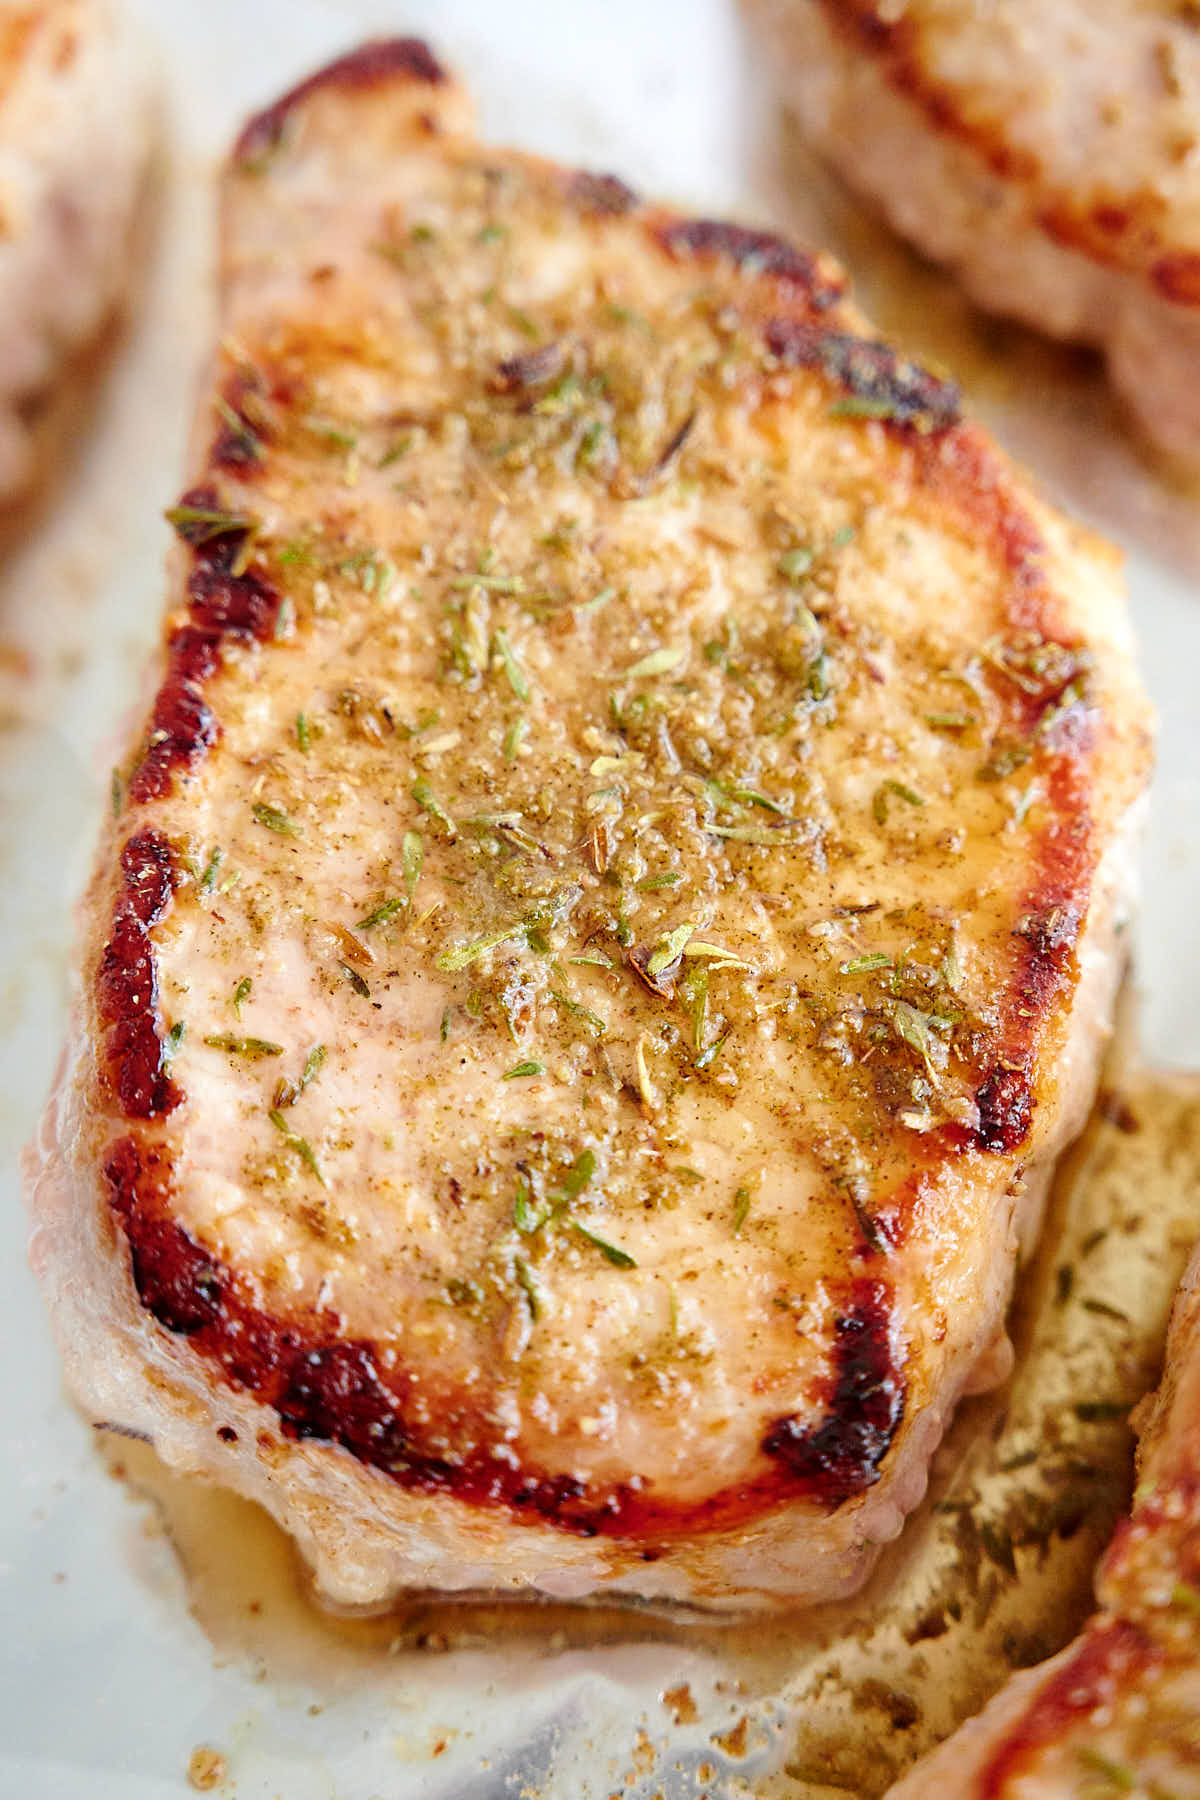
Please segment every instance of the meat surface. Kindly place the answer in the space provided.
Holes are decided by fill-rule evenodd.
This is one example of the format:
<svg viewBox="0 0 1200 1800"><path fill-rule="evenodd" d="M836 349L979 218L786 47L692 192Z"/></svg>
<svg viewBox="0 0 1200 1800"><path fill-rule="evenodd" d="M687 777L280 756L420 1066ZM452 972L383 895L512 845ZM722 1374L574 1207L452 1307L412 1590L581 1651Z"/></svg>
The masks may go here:
<svg viewBox="0 0 1200 1800"><path fill-rule="evenodd" d="M128 280L130 237L153 137L153 87L146 58L134 30L110 0L7 0L0 8L0 504L21 494L37 472L39 441L37 425L52 390L72 357L96 337L122 297Z"/></svg>
<svg viewBox="0 0 1200 1800"><path fill-rule="evenodd" d="M1079 1639L1047 1664L1017 1676L987 1708L890 1791L890 1800L922 1800L933 1793L964 1800L1071 1800L1080 1794L1170 1796L1172 1800L1195 1800L1200 1793L1200 1251L1183 1282L1170 1325L1163 1385L1146 1410L1133 1515L1120 1527L1097 1575L1098 1612Z"/></svg>
<svg viewBox="0 0 1200 1800"><path fill-rule="evenodd" d="M1028 0L744 0L748 14L764 28L788 98L812 140L853 186L881 207L894 227L936 260L950 265L980 305L1025 321L1046 333L1101 346L1116 388L1148 437L1169 453L1195 462L1200 452L1200 177L1200 14L1171 0L1058 0L1050 6Z"/></svg>
<svg viewBox="0 0 1200 1800"><path fill-rule="evenodd" d="M370 44L323 71L246 127L225 177L221 343L175 528L180 538L158 695L124 762L84 914L77 1009L65 1073L33 1156L35 1251L74 1389L92 1416L149 1436L168 1463L221 1479L263 1503L294 1533L331 1600L377 1605L404 1588L646 1596L716 1608L767 1606L848 1592L921 1494L942 1427L972 1375L1003 1372L1002 1329L1019 1241L1034 1231L1050 1163L1087 1108L1121 957L1133 826L1151 752L1114 555L1052 513L959 408L957 391L873 339L830 262L761 234L644 205L621 183L479 146L464 96L420 43Z"/></svg>

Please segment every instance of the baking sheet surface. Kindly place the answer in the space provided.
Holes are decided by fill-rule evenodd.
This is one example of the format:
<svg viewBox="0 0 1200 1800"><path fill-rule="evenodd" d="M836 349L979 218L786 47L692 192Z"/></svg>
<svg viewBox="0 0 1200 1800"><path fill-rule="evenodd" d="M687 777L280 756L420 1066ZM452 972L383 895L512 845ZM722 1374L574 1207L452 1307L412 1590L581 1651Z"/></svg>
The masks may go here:
<svg viewBox="0 0 1200 1800"><path fill-rule="evenodd" d="M1200 734L1195 696L1200 657L1200 501L1166 487L1131 450L1095 370L1011 332L987 339L941 279L914 269L801 155L723 0L408 0L404 6L359 0L129 0L158 49L165 87L165 162L135 318L104 364L54 490L10 540L0 578L0 1152L5 1193L0 1287L7 1368L0 1515L0 1793L40 1800L166 1800L183 1792L194 1747L218 1746L239 1800L360 1800L546 1793L560 1799L744 1792L783 1756L783 1716L760 1704L744 1732L745 1698L717 1651L651 1625L561 1648L525 1629L501 1652L486 1642L419 1655L348 1636L321 1654L299 1601L237 1637L194 1615L171 1543L98 1458L90 1432L63 1401L51 1339L24 1260L25 1224L15 1165L49 1084L64 1020L71 902L83 879L123 716L133 702L162 607L163 510L177 495L189 415L210 326L211 171L242 117L319 61L372 31L417 31L428 37L475 90L487 136L622 174L644 191L828 240L852 258L866 304L921 351L959 364L974 404L1058 496L1124 544L1145 672L1161 715L1161 752L1145 854L1145 902L1137 940L1143 1043L1150 1058L1184 1068L1200 1065ZM222 1521L247 1535L241 1571L285 1589L279 1542L236 1514Z"/></svg>

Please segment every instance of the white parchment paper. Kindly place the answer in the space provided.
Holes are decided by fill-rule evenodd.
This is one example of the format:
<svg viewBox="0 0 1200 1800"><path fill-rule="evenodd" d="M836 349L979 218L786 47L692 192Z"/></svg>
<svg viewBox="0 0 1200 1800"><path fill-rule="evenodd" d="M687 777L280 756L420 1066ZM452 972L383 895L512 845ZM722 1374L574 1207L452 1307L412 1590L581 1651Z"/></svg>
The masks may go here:
<svg viewBox="0 0 1200 1800"><path fill-rule="evenodd" d="M1146 853L1146 896L1138 943L1144 1037L1151 1056L1186 1067L1200 1063L1200 961L1192 928L1200 912L1200 503L1167 489L1134 454L1097 375L1010 333L990 360L979 353L980 333L944 281L914 270L798 152L723 0L242 0L128 0L158 49L164 85L165 164L137 313L101 375L90 414L48 500L8 546L0 581L0 1281L5 1396L0 1429L0 1794L26 1800L164 1800L184 1792L192 1747L212 1743L226 1754L229 1777L217 1791L248 1800L408 1800L545 1793L561 1800L742 1793L779 1762L783 1740L769 1707L758 1709L749 1737L714 1744L745 1711L719 1655L666 1636L572 1651L522 1641L428 1657L335 1657L322 1672L275 1666L215 1645L192 1613L172 1548L98 1462L89 1431L64 1402L48 1331L26 1267L16 1161L49 1083L64 1015L71 906L108 791L109 752L158 630L167 529L160 516L178 489L189 416L210 327L211 172L242 117L323 59L373 31L423 33L475 90L486 135L623 175L644 192L826 238L852 258L865 302L919 352L958 359L975 406L1063 501L1124 542L1147 679L1162 714L1161 756ZM678 1722L659 1696L687 1682L700 1716Z"/></svg>

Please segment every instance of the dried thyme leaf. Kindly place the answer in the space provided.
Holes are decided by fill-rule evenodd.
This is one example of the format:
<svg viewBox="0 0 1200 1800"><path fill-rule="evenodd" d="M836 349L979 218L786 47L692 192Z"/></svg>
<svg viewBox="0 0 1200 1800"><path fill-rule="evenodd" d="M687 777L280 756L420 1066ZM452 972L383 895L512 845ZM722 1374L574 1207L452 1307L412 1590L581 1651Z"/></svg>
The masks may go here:
<svg viewBox="0 0 1200 1800"><path fill-rule="evenodd" d="M208 1035L203 1040L204 1046L222 1050L228 1053L254 1059L277 1056L284 1054L284 1047L271 1041L255 1037L246 1037L224 1033Z"/></svg>
<svg viewBox="0 0 1200 1800"><path fill-rule="evenodd" d="M235 1014L240 1023L241 1017L241 1006L250 995L252 990L252 979L247 976L240 979L233 992L232 1003Z"/></svg>
<svg viewBox="0 0 1200 1800"><path fill-rule="evenodd" d="M255 531L260 528L259 522L251 515L218 508L209 508L186 505L179 505L165 510L164 518L189 544L202 544L225 534ZM234 416L239 430L245 430L244 422Z"/></svg>
<svg viewBox="0 0 1200 1800"><path fill-rule="evenodd" d="M371 929L387 922L404 909L406 902L400 898L393 897L382 903L366 915L356 921L355 928L361 930Z"/></svg>
<svg viewBox="0 0 1200 1800"><path fill-rule="evenodd" d="M541 1061L534 1059L519 1062L503 1073L501 1079L505 1081L538 1076L545 1072L545 1066Z"/></svg>
<svg viewBox="0 0 1200 1800"><path fill-rule="evenodd" d="M1099 1751L1089 1746L1081 1746L1074 1751L1079 1763L1092 1774L1102 1777L1119 1793L1132 1793L1139 1787L1138 1773L1125 1765L1114 1761Z"/></svg>
<svg viewBox="0 0 1200 1800"><path fill-rule="evenodd" d="M441 804L424 778L418 778L414 783L411 791L414 801L440 825L448 838L453 839L457 836L457 826Z"/></svg>
<svg viewBox="0 0 1200 1800"><path fill-rule="evenodd" d="M441 953L435 960L435 967L444 972L456 972L468 966L492 949L506 942L525 936L529 928L528 922L522 921L469 943L460 945Z"/></svg>
<svg viewBox="0 0 1200 1800"><path fill-rule="evenodd" d="M424 854L423 838L419 832L408 830L403 835L401 849L401 860L408 903L412 905L417 884L422 870Z"/></svg>
<svg viewBox="0 0 1200 1800"><path fill-rule="evenodd" d="M864 955L839 965L839 973L843 975L854 975L893 967L893 960L890 955L881 952Z"/></svg>
<svg viewBox="0 0 1200 1800"><path fill-rule="evenodd" d="M814 553L809 547L797 546L785 552L778 558L776 566L779 573L789 582L798 582L811 570L814 560Z"/></svg>
<svg viewBox="0 0 1200 1800"><path fill-rule="evenodd" d="M629 679L639 679L667 673L676 668L684 660L686 652L682 647L661 648L650 653L624 671L624 678Z"/></svg>
<svg viewBox="0 0 1200 1800"><path fill-rule="evenodd" d="M750 825L724 827L706 823L703 828L708 834L729 841L772 847L789 841L785 827L795 822L789 820L777 827Z"/></svg>
<svg viewBox="0 0 1200 1800"><path fill-rule="evenodd" d="M897 780L887 779L876 789L872 802L872 810L876 823L882 826L887 823L890 797L894 796L915 807L922 807L925 803L923 797L908 785Z"/></svg>
<svg viewBox="0 0 1200 1800"><path fill-rule="evenodd" d="M527 1262L518 1256L514 1261L514 1268L517 1280L525 1294L530 1316L533 1322L538 1322L541 1315L541 1296L537 1282Z"/></svg>
<svg viewBox="0 0 1200 1800"><path fill-rule="evenodd" d="M1200 1590L1190 1584L1179 1582L1172 1588L1171 1605L1200 1616Z"/></svg>
<svg viewBox="0 0 1200 1800"><path fill-rule="evenodd" d="M598 1037L606 1035L608 1027L605 1021L585 1006L556 991L551 991L549 998L571 1016L578 1018Z"/></svg>
<svg viewBox="0 0 1200 1800"><path fill-rule="evenodd" d="M740 1234L748 1216L751 1204L751 1190L747 1187L741 1186L735 1192L732 1227L735 1236Z"/></svg>
<svg viewBox="0 0 1200 1800"><path fill-rule="evenodd" d="M310 1144L307 1139L293 1132L282 1112L277 1108L271 1108L268 1114L269 1120L285 1139L287 1143L300 1157L323 1188L327 1188L328 1184Z"/></svg>
<svg viewBox="0 0 1200 1800"><path fill-rule="evenodd" d="M324 1044L318 1044L310 1048L299 1081L281 1080L276 1090L274 1101L276 1108L293 1106L303 1092L318 1075L326 1060L327 1052Z"/></svg>
<svg viewBox="0 0 1200 1800"><path fill-rule="evenodd" d="M731 1030L727 1029L715 1039L707 1047L695 1060L695 1067L700 1070L705 1070L713 1064L721 1053L731 1034Z"/></svg>
<svg viewBox="0 0 1200 1800"><path fill-rule="evenodd" d="M186 1027L185 1022L181 1020L174 1023L166 1034L163 1043L161 1053L161 1060L164 1065L168 1064L176 1055L185 1035Z"/></svg>
<svg viewBox="0 0 1200 1800"><path fill-rule="evenodd" d="M696 929L693 924L685 923L662 937L647 961L645 971L648 976L655 978L681 958L685 947Z"/></svg>
<svg viewBox="0 0 1200 1800"><path fill-rule="evenodd" d="M518 718L508 728L504 737L502 749L506 760L510 762L516 760L519 749L529 730L528 722L522 718Z"/></svg>
<svg viewBox="0 0 1200 1800"><path fill-rule="evenodd" d="M211 853L209 861L199 880L200 891L207 893L212 892L220 866L223 860L223 850L217 845Z"/></svg>
<svg viewBox="0 0 1200 1800"><path fill-rule="evenodd" d="M255 802L252 807L252 813L255 821L277 834L293 837L302 837L301 829L294 823L286 812L266 802Z"/></svg>
<svg viewBox="0 0 1200 1800"><path fill-rule="evenodd" d="M924 714L925 721L932 729L963 730L976 723L976 716L965 712L935 712Z"/></svg>
<svg viewBox="0 0 1200 1800"><path fill-rule="evenodd" d="M602 1238L577 1220L571 1220L571 1225L573 1230L599 1251L612 1266L623 1269L637 1268L636 1259L626 1251Z"/></svg>
<svg viewBox="0 0 1200 1800"><path fill-rule="evenodd" d="M516 698L523 703L528 703L531 693L530 684L511 646L506 633L503 629L498 629L494 634L494 646L500 657L510 686Z"/></svg>

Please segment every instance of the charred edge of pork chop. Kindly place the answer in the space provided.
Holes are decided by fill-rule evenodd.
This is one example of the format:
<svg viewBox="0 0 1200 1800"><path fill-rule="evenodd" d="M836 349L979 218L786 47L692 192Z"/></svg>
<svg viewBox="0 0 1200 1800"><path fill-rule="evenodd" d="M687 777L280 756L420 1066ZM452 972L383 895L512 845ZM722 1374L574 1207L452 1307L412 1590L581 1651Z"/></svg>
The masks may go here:
<svg viewBox="0 0 1200 1800"><path fill-rule="evenodd" d="M378 1601L401 1586L495 1587L486 1546L504 1517L529 1523L521 1550L505 1545L504 1575L550 1592L584 1592L599 1579L618 1589L739 1604L848 1589L863 1573L870 1543L892 1536L924 1486L926 1462L975 1360L1000 1327L1012 1257L1011 1231L1030 1229L1059 1142L1080 1124L1119 966L1110 940L1128 890L1129 818L1101 864L1087 804L1090 762L1105 728L1080 701L1078 647L1062 620L1039 517L986 437L958 418L956 392L867 336L832 265L763 234L645 209L641 224L667 257L698 262L731 284L780 366L814 369L846 407L903 450L930 505L1007 570L1009 623L1050 647L1048 672L1014 686L1007 702L1013 739L1033 740L1051 817L1037 844L1038 879L1022 920L1022 955L978 1089L980 1128L946 1127L927 1151L933 1161L980 1153L1028 1157L1026 1198L996 1209L981 1254L998 1273L980 1335L915 1418L905 1418L904 1345L895 1341L884 1251L901 1241L924 1171L891 1204L876 1242L861 1244L871 1278L844 1284L825 1422L779 1418L763 1436L772 1471L684 1510L653 1502L635 1486L600 1491L536 1470L432 1457L404 1421L402 1370L383 1381L369 1345L339 1339L335 1319L270 1316L246 1303L236 1276L191 1239L171 1214L172 1167L151 1126L179 1103L155 992L154 928L168 915L177 875L171 847L157 832L135 829L124 843L112 927L93 981L105 1041L96 1048L109 1105L136 1128L97 1147L94 1087L83 1046L61 1098L59 1140L38 1178L38 1261L58 1287L57 1308L73 1382L99 1418L148 1421L168 1461L202 1468L211 1457L214 1418L233 1483L274 1510L299 1537L326 1591L350 1603ZM269 639L280 601L268 581L241 568L245 531L180 528L191 555L188 614L167 636L167 672L128 794L133 807L162 795L197 766L220 733L204 692L228 645ZM252 483L269 426L251 378L235 376L223 391L223 421L207 460ZM1032 1103L1039 1034L1073 982L1077 985L1074 1030L1058 1047L1071 1061L1069 1092L1053 1130L1039 1130ZM634 196L614 178L552 172L564 201L602 222L635 212ZM781 1502L805 1495L822 1515L821 1569L813 1576L803 1520L781 1514ZM95 1218L79 1219L72 1167L97 1186ZM672 1538L705 1533L687 1572L672 1567ZM357 1542L330 1499L331 1486L365 1532ZM184 498L201 513L216 493L203 482ZM406 50L395 79L438 84L414 73ZM662 1539L658 1547L622 1546L622 1536ZM603 1561L577 1537L604 1536ZM885 1475L869 1519L860 1502ZM94 1279L81 1292L77 1275L85 1260ZM493 1449L474 1418L473 1443ZM420 129L438 131L432 104ZM403 1512L387 1497L408 1488ZM331 1459L325 1439L352 1453Z"/></svg>
<svg viewBox="0 0 1200 1800"><path fill-rule="evenodd" d="M895 230L952 270L977 303L1056 337L1102 348L1114 385L1145 436L1169 454L1191 461L1200 453L1193 394L1200 352L1200 256L1155 240L1159 211L1154 195L1117 205L1102 194L1087 203L1043 183L1031 153L1008 142L1000 124L965 116L958 98L928 75L915 22L904 17L885 20L868 0L845 6L826 0L746 0L747 11L760 16L778 48L784 88L810 138L853 187L882 209Z"/></svg>
<svg viewBox="0 0 1200 1800"><path fill-rule="evenodd" d="M233 163L242 168L277 149L285 137L290 119L307 98L324 89L362 90L385 85L392 81L409 79L438 88L450 79L427 45L417 38L371 40L313 73L248 122L234 146Z"/></svg>
<svg viewBox="0 0 1200 1800"><path fill-rule="evenodd" d="M872 1486L903 1417L906 1387L899 1347L892 1341L889 1286L883 1279L847 1286L838 1323L838 1364L826 1422L816 1429L784 1416L765 1434L762 1447L775 1463L770 1475L682 1511L625 1490L588 1494L577 1481L497 1465L490 1452L454 1465L426 1453L404 1422L402 1400L379 1376L370 1345L330 1342L327 1322L273 1321L238 1297L237 1281L169 1219L170 1180L154 1150L143 1160L129 1138L106 1164L114 1205L130 1240L142 1302L170 1329L191 1333L196 1351L220 1356L233 1379L271 1401L291 1436L331 1437L407 1486L451 1489L467 1499L529 1509L570 1531L628 1535L716 1528L753 1515L770 1503L804 1494L833 1508ZM1052 639L1057 625L1038 526L978 430L960 420L957 390L861 332L857 315L840 304L846 287L841 272L769 235L710 220L687 220L647 208L645 226L671 258L730 266L755 280L760 329L781 366L817 369L853 407L914 447L922 480L973 534L984 534L1012 574L1012 626ZM1026 1141L1032 1124L1032 1065L1036 1032L1067 976L1095 859L1085 811L1091 723L1071 711L1069 691L1082 666L1073 644L1063 643L1044 680L1016 689L1012 702L1014 736L1042 735L1056 709L1065 715L1045 771L1053 818L1040 847L1041 885L1026 898L1023 961L995 1058L978 1088L979 1128L945 1127L944 1150L1011 1153ZM202 692L227 639L267 639L274 625L279 596L255 573L236 573L245 533L200 534L185 527L191 550L188 620L169 639L167 676L155 705L146 749L129 782L133 804L157 798L204 756L219 730ZM168 845L145 832L127 840L122 855L124 885L101 975L101 1015L108 1026L108 1078L128 1118L151 1119L178 1103L158 1020L150 929L166 915L172 891ZM238 151L273 142L300 99L323 88L389 79L440 86L445 78L433 58L406 40L346 57L252 124ZM244 377L225 394L224 420L209 459L252 480L263 426ZM558 178L568 204L625 217L637 203L623 184L567 172ZM213 503L210 490L193 488L183 499L192 511ZM887 1231L893 1245L904 1238L900 1204Z"/></svg>

